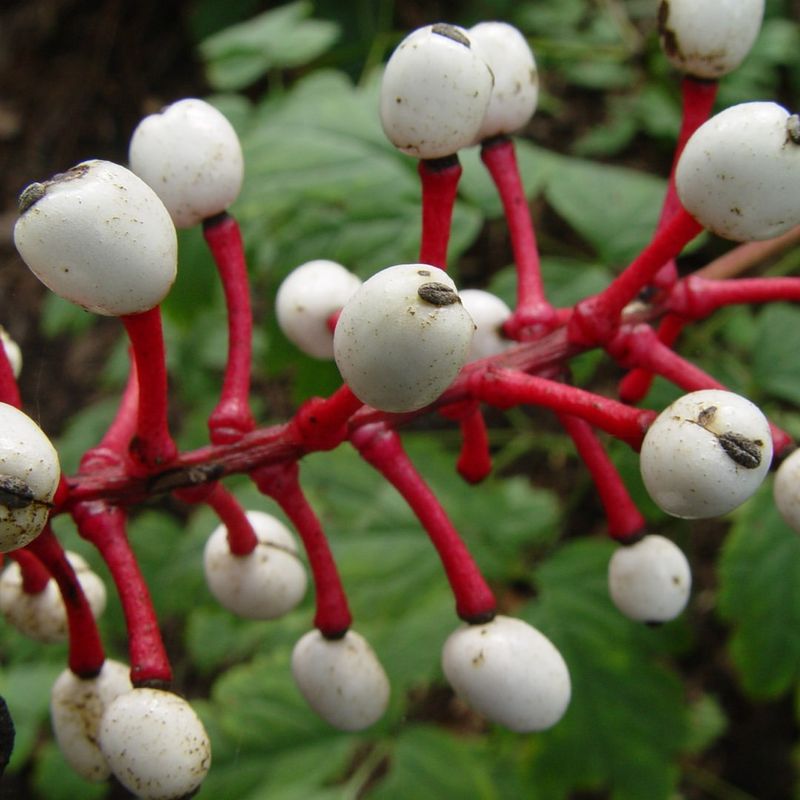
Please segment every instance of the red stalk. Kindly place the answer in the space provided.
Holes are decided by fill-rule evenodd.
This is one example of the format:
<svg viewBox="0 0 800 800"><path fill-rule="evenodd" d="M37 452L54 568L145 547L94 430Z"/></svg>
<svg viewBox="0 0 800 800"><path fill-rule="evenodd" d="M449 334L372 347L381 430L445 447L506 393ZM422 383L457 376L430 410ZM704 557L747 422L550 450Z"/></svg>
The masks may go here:
<svg viewBox="0 0 800 800"><path fill-rule="evenodd" d="M316 451L333 449L346 439L347 433L346 426L348 421L364 404L353 393L349 386L343 384L328 398L312 398L301 405L290 424L291 433L305 447L310 451Z"/></svg>
<svg viewBox="0 0 800 800"><path fill-rule="evenodd" d="M420 160L418 168L422 189L422 229L419 261L428 264L447 270L447 249L449 241L452 221L452 216L458 184L462 171L457 155L433 160Z"/></svg>
<svg viewBox="0 0 800 800"><path fill-rule="evenodd" d="M249 398L252 354L252 316L247 268L240 229L235 219L225 212L203 222L204 236L214 258L225 294L228 322L228 356L220 399L209 419L210 440L217 444L233 441L254 428L255 424L249 405Z"/></svg>
<svg viewBox="0 0 800 800"><path fill-rule="evenodd" d="M136 433L130 445L130 454L136 464L146 472L165 465L175 459L177 448L169 433L167 419L167 378L163 337L159 307L139 314L127 315L121 318L130 339L139 383L139 396Z"/></svg>
<svg viewBox="0 0 800 800"><path fill-rule="evenodd" d="M763 277L720 280L709 280L692 274L676 285L664 305L669 311L686 319L694 320L704 318L720 307L733 304L758 303L777 301L800 301L800 277Z"/></svg>
<svg viewBox="0 0 800 800"><path fill-rule="evenodd" d="M230 551L234 556L246 556L254 551L258 543L258 538L244 510L234 496L218 482L205 500L214 510L227 530L227 539Z"/></svg>
<svg viewBox="0 0 800 800"><path fill-rule="evenodd" d="M467 548L456 531L434 494L416 470L405 452L397 433L380 424L361 428L351 435L351 441L363 458L383 475L404 498L427 532L440 557L455 598L457 615L464 621L477 624L493 619L496 609L496 601Z"/></svg>
<svg viewBox="0 0 800 800"><path fill-rule="evenodd" d="M22 589L27 594L38 594L45 589L50 578L50 573L40 560L30 551L24 548L20 548L10 553L11 557L18 563L22 577Z"/></svg>
<svg viewBox="0 0 800 800"><path fill-rule="evenodd" d="M170 683L172 674L147 586L126 535L126 516L122 509L99 502L78 504L71 510L80 534L96 547L109 568L121 602L128 632L129 650L131 669L131 680L134 686L162 686Z"/></svg>
<svg viewBox="0 0 800 800"><path fill-rule="evenodd" d="M552 329L556 323L556 312L546 299L541 274L538 246L528 204L516 159L514 143L509 137L495 137L482 145L481 157L495 184L502 202L509 230L517 273L517 302L515 310L504 326L504 331L510 338L523 340L533 338Z"/></svg>
<svg viewBox="0 0 800 800"><path fill-rule="evenodd" d="M462 437L462 444L460 454L456 466L457 470L463 479L472 484L476 484L482 481L490 474L492 467L491 456L489 450L489 439L484 416L478 404L468 401L441 408L440 412L444 417L458 421Z"/></svg>
<svg viewBox="0 0 800 800"><path fill-rule="evenodd" d="M294 525L304 545L316 588L316 609L314 624L325 638L334 639L341 638L351 626L352 619L347 600L333 556L319 520L307 500L299 484L299 468L296 462L258 469L250 473L259 491L273 498L278 503Z"/></svg>
<svg viewBox="0 0 800 800"><path fill-rule="evenodd" d="M9 359L4 346L0 341L0 401L17 408L21 408L21 399L17 382Z"/></svg>
<svg viewBox="0 0 800 800"><path fill-rule="evenodd" d="M27 545L27 549L37 558L57 583L63 599L67 617L69 636L69 650L68 665L73 673L82 678L93 678L99 673L106 659L94 616L78 579L61 545L48 525L34 540Z"/></svg>

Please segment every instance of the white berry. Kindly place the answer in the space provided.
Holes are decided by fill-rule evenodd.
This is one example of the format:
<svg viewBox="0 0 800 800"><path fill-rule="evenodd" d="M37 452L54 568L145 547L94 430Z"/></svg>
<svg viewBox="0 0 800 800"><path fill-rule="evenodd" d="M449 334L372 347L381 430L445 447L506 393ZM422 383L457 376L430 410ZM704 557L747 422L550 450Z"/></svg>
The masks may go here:
<svg viewBox="0 0 800 800"><path fill-rule="evenodd" d="M116 661L106 660L100 672L96 677L85 679L79 677L67 669L62 672L52 687L50 708L52 725L57 743L66 761L80 775L89 781L102 781L110 775L110 768L98 745L100 720L105 710L113 700L132 689L128 666Z"/></svg>
<svg viewBox="0 0 800 800"><path fill-rule="evenodd" d="M292 656L292 672L296 683L304 698L317 714L335 728L346 731L357 731L368 727L381 718L387 708L390 692L389 681L373 650L361 635L351 630L339 639L327 639L316 629L303 636L296 644Z"/></svg>
<svg viewBox="0 0 800 800"><path fill-rule="evenodd" d="M65 641L68 635L68 624L66 610L60 590L54 579L50 578L42 591L33 594L24 591L22 574L18 563L12 562L0 576L0 612L11 625L28 637L46 643L55 643ZM104 611L106 602L106 590L102 579L92 571L86 561L79 554L67 551L66 556L74 571L95 618L99 617Z"/></svg>
<svg viewBox="0 0 800 800"><path fill-rule="evenodd" d="M764 9L764 0L661 0L658 16L661 45L667 57L676 68L696 78L709 79L719 78L737 68L749 52L760 30Z"/></svg>
<svg viewBox="0 0 800 800"><path fill-rule="evenodd" d="M468 360L472 361L497 355L507 349L513 342L504 336L502 326L511 315L511 311L503 300L487 291L476 289L465 289L459 293L463 305L475 324L475 330L469 349Z"/></svg>
<svg viewBox="0 0 800 800"><path fill-rule="evenodd" d="M701 126L689 140L679 160L676 172L676 188L682 204L702 225L722 237L738 241L758 240L772 238L800 224L800 193L796 190L800 181L800 118L773 102L752 102L733 106L717 114Z"/></svg>
<svg viewBox="0 0 800 800"><path fill-rule="evenodd" d="M489 105L476 140L481 141L496 136L514 133L523 127L531 118L536 108L539 88L538 74L534 56L525 38L519 30L507 23L491 21L478 23L467 31L474 52L491 68L494 79Z"/></svg>
<svg viewBox="0 0 800 800"><path fill-rule="evenodd" d="M463 29L442 23L421 28L408 35L395 50L387 63L382 81L380 101L380 117L384 131L391 142L403 152L424 159L433 159L451 155L475 142L490 101L493 79L490 69L472 49L469 38Z"/></svg>
<svg viewBox="0 0 800 800"><path fill-rule="evenodd" d="M22 366L22 354L19 346L8 333L4 327L0 325L0 344L4 348L6 357L11 367L12 372L15 378L19 376Z"/></svg>
<svg viewBox="0 0 800 800"><path fill-rule="evenodd" d="M783 461L776 472L773 487L774 500L779 512L785 521L794 530L800 533L800 449L797 449Z"/></svg>
<svg viewBox="0 0 800 800"><path fill-rule="evenodd" d="M620 546L613 554L609 564L608 577L609 592L616 607L624 614L634 620L650 623L662 623L676 618L684 609L688 601L691 587L691 571L684 553L670 540L658 535L648 535L634 544Z"/></svg>
<svg viewBox="0 0 800 800"><path fill-rule="evenodd" d="M248 511L247 516L259 541L252 554L233 555L228 544L227 529L223 524L217 527L207 542L204 553L204 569L209 588L220 603L232 613L250 619L275 619L293 609L303 599L307 584L307 576L292 533L275 517L261 511Z"/></svg>
<svg viewBox="0 0 800 800"><path fill-rule="evenodd" d="M95 160L85 162L47 181L29 185L20 196L20 216L14 228L15 245L23 259L36 276L55 293L93 312L113 316L141 313L158 305L167 294L176 276L177 262L177 239L174 225L164 205L152 189L131 171L111 162Z"/></svg>
<svg viewBox="0 0 800 800"><path fill-rule="evenodd" d="M6 403L0 403L0 552L6 552L25 546L41 532L49 516L49 504L55 493L60 477L60 469L58 456L50 440L33 420L20 410Z"/></svg>
<svg viewBox="0 0 800 800"><path fill-rule="evenodd" d="M314 260L297 267L282 282L277 293L275 303L277 321L285 336L305 353L319 359L333 359L333 333L327 324L331 315L340 310L362 284L361 280L340 264L327 260Z"/></svg>
<svg viewBox="0 0 800 800"><path fill-rule="evenodd" d="M242 185L244 169L242 152L239 140L231 124L221 112L203 100L191 98L178 101L143 119L134 131L129 148L130 168L155 190L168 210L177 228L190 227L226 210L238 196Z"/></svg>
<svg viewBox="0 0 800 800"><path fill-rule="evenodd" d="M383 411L404 412L421 408L437 399L453 380L467 359L475 324L461 303L452 279L440 269L424 264L403 264L385 269L368 279L343 308L334 335L334 356L342 376L357 397L365 403Z"/></svg>
<svg viewBox="0 0 800 800"><path fill-rule="evenodd" d="M456 693L474 709L492 721L516 732L540 731L550 727L559 721L565 712L571 696L571 683L568 669L560 653L546 636L522 620L498 615L492 622L476 625L463 625L449 636L443 648L442 665L445 676Z"/></svg>
<svg viewBox="0 0 800 800"><path fill-rule="evenodd" d="M148 688L137 688L120 695L106 708L100 723L99 745L114 775L130 791L143 800L177 800L185 797L197 789L205 778L211 763L210 741L202 723L188 702L171 692Z"/></svg>
<svg viewBox="0 0 800 800"><path fill-rule="evenodd" d="M707 518L727 513L741 504L755 492L767 474L772 458L772 441L768 422L761 411L747 399L731 392L719 390L702 390L682 396L663 411L647 430L641 450L640 467L645 486L652 499L665 511L674 516L686 518Z"/></svg>

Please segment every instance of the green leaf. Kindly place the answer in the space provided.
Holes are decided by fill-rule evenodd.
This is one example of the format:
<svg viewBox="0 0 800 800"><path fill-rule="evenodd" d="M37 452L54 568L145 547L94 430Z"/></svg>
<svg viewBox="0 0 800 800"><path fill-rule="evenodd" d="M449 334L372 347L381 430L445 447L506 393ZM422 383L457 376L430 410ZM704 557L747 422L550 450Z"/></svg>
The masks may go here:
<svg viewBox="0 0 800 800"><path fill-rule="evenodd" d="M800 403L800 362L796 357L800 349L800 310L796 306L780 303L774 303L765 307L758 315L756 341L753 350L753 380L764 393L796 404Z"/></svg>
<svg viewBox="0 0 800 800"><path fill-rule="evenodd" d="M52 742L48 742L37 754L36 766L34 771L33 782L41 798L45 800L74 800L78 797L82 800L99 800L108 795L111 786L107 783L92 783L80 777L65 760L58 746Z"/></svg>
<svg viewBox="0 0 800 800"><path fill-rule="evenodd" d="M800 638L789 634L800 627L800 538L782 521L772 499L771 482L767 482L750 502L737 514L735 523L725 542L719 566L719 588L718 607L721 615L731 623L734 632L730 645L731 656L746 690L756 698L775 697L787 691L800 676Z"/></svg>

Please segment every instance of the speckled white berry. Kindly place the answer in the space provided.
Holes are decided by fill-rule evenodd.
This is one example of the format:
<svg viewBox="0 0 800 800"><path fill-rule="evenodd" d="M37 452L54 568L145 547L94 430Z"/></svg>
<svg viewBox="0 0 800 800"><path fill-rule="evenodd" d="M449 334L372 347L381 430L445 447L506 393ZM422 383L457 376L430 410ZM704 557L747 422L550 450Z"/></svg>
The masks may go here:
<svg viewBox="0 0 800 800"><path fill-rule="evenodd" d="M383 411L404 412L421 408L437 399L451 383L467 359L475 324L461 303L452 279L440 269L424 264L404 264L387 268L368 279L342 309L334 335L334 357L343 378L361 401Z"/></svg>
<svg viewBox="0 0 800 800"><path fill-rule="evenodd" d="M30 184L20 196L20 216L14 227L15 245L23 259L36 276L55 293L88 310L104 315L119 316L144 312L158 305L167 294L176 276L177 262L177 239L174 225L163 203L148 185L128 169L107 161L94 160L85 162L43 183Z"/></svg>
<svg viewBox="0 0 800 800"><path fill-rule="evenodd" d="M751 402L742 396L722 390L702 390L679 397L657 417L646 433L640 455L640 467L645 486L652 499L667 513L682 518L705 518L725 514L740 505L754 493L766 475L772 459L772 441L768 423L762 412Z"/></svg>
<svg viewBox="0 0 800 800"><path fill-rule="evenodd" d="M204 570L209 589L223 606L233 613L246 618L259 619L275 619L289 612L303 599L306 590L307 576L292 533L275 517L261 511L248 511L247 516L259 541L253 553L242 556L232 554L228 545L227 528L223 525L218 526L207 541L204 553Z"/></svg>
<svg viewBox="0 0 800 800"><path fill-rule="evenodd" d="M475 142L490 101L493 77L488 66L472 49L468 35L461 28L442 23L421 28L408 35L395 50L386 65L381 86L380 117L384 131L391 142L404 153L424 159L433 159L455 154L458 150Z"/></svg>
<svg viewBox="0 0 800 800"><path fill-rule="evenodd" d="M340 310L362 284L361 280L343 266L335 262L321 259L308 262L294 269L282 282L277 293L275 303L277 321L285 336L305 353L319 359L333 359L333 333L328 326L328 321L332 314Z"/></svg>
<svg viewBox="0 0 800 800"><path fill-rule="evenodd" d="M69 670L62 672L52 687L50 708L52 726L57 743L67 763L80 775L89 781L103 781L110 775L110 768L97 743L101 718L108 705L120 695L132 690L128 666L116 661L106 660L100 673L95 678L81 679Z"/></svg>
<svg viewBox="0 0 800 800"><path fill-rule="evenodd" d="M67 614L58 585L52 578L48 580L43 590L34 594L23 591L23 580L20 566L13 561L0 576L0 612L11 625L28 637L46 643L54 643L66 641L68 634ZM92 571L86 561L79 554L68 551L66 555L73 568L95 618L103 613L106 603L106 590L102 579Z"/></svg>
<svg viewBox="0 0 800 800"><path fill-rule="evenodd" d="M800 193L796 190L800 181L800 118L773 102L752 102L733 106L717 114L701 126L688 141L678 163L676 174L676 186L679 197L686 210L704 226L721 237L738 241L758 240L772 238L800 224Z"/></svg>
<svg viewBox="0 0 800 800"><path fill-rule="evenodd" d="M797 449L786 458L780 465L775 475L773 487L774 500L779 512L787 524L794 530L800 533L800 449Z"/></svg>
<svg viewBox="0 0 800 800"><path fill-rule="evenodd" d="M547 637L523 620L498 615L492 622L476 625L462 625L448 637L442 652L442 666L445 676L454 690L466 703L492 721L517 733L543 730L556 724L566 711L571 695L571 683L568 669L561 654Z"/></svg>
<svg viewBox="0 0 800 800"><path fill-rule="evenodd" d="M662 47L667 57L676 68L694 77L706 79L716 79L734 70L748 54L760 30L764 9L764 0L661 0L658 14L659 30Z"/></svg>
<svg viewBox="0 0 800 800"><path fill-rule="evenodd" d="M49 516L49 504L55 493L60 477L60 469L58 456L50 440L33 420L20 410L6 403L0 403L0 552L6 552L22 547L34 539L42 530Z"/></svg>
<svg viewBox="0 0 800 800"><path fill-rule="evenodd" d="M335 728L346 731L357 731L371 726L383 715L387 707L390 693L389 681L376 655L365 639L350 629L342 639L327 639L316 629L303 636L296 644L292 656L292 673L299 690L312 709L323 719Z"/></svg>
<svg viewBox="0 0 800 800"><path fill-rule="evenodd" d="M3 347L15 378L19 376L22 366L22 354L20 348L3 326L0 326L0 343Z"/></svg>
<svg viewBox="0 0 800 800"><path fill-rule="evenodd" d="M195 791L205 778L211 763L210 741L201 721L188 702L171 692L148 688L136 688L129 692L119 695L106 709L100 722L99 745L115 777L130 791L143 800L178 800Z"/></svg>
<svg viewBox="0 0 800 800"><path fill-rule="evenodd" d="M177 228L190 227L226 210L238 196L242 185L244 169L242 151L238 137L231 124L221 112L203 100L190 98L178 101L143 119L134 131L129 148L130 168L155 190L168 210Z"/></svg>
<svg viewBox="0 0 800 800"><path fill-rule="evenodd" d="M691 571L684 553L670 540L658 535L648 535L634 544L620 546L614 553L609 563L608 582L610 595L617 608L630 619L650 623L662 623L676 618L685 608L689 598L691 587Z"/></svg>
<svg viewBox="0 0 800 800"><path fill-rule="evenodd" d="M487 291L476 289L464 289L459 294L463 305L475 324L475 330L469 349L468 360L472 361L497 355L507 349L513 342L504 335L502 329L503 325L511 315L511 311L503 300Z"/></svg>
<svg viewBox="0 0 800 800"><path fill-rule="evenodd" d="M481 141L494 136L511 134L520 129L529 121L535 111L538 99L539 83L538 74L534 56L525 38L519 30L505 22L490 21L478 23L467 31L473 50L491 69L494 79L489 105L476 140Z"/></svg>

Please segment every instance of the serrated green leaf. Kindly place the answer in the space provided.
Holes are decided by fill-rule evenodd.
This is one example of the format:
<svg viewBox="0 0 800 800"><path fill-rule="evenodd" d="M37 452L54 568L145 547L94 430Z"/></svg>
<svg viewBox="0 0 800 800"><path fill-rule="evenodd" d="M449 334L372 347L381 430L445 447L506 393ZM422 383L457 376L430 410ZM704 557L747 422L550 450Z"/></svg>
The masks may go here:
<svg viewBox="0 0 800 800"><path fill-rule="evenodd" d="M734 631L730 646L731 655L745 689L755 697L775 697L787 691L800 675L800 637L792 634L800 625L800 539L782 520L772 500L771 482L767 482L739 513L724 546L719 565L720 583L718 601L719 613L731 623Z"/></svg>

